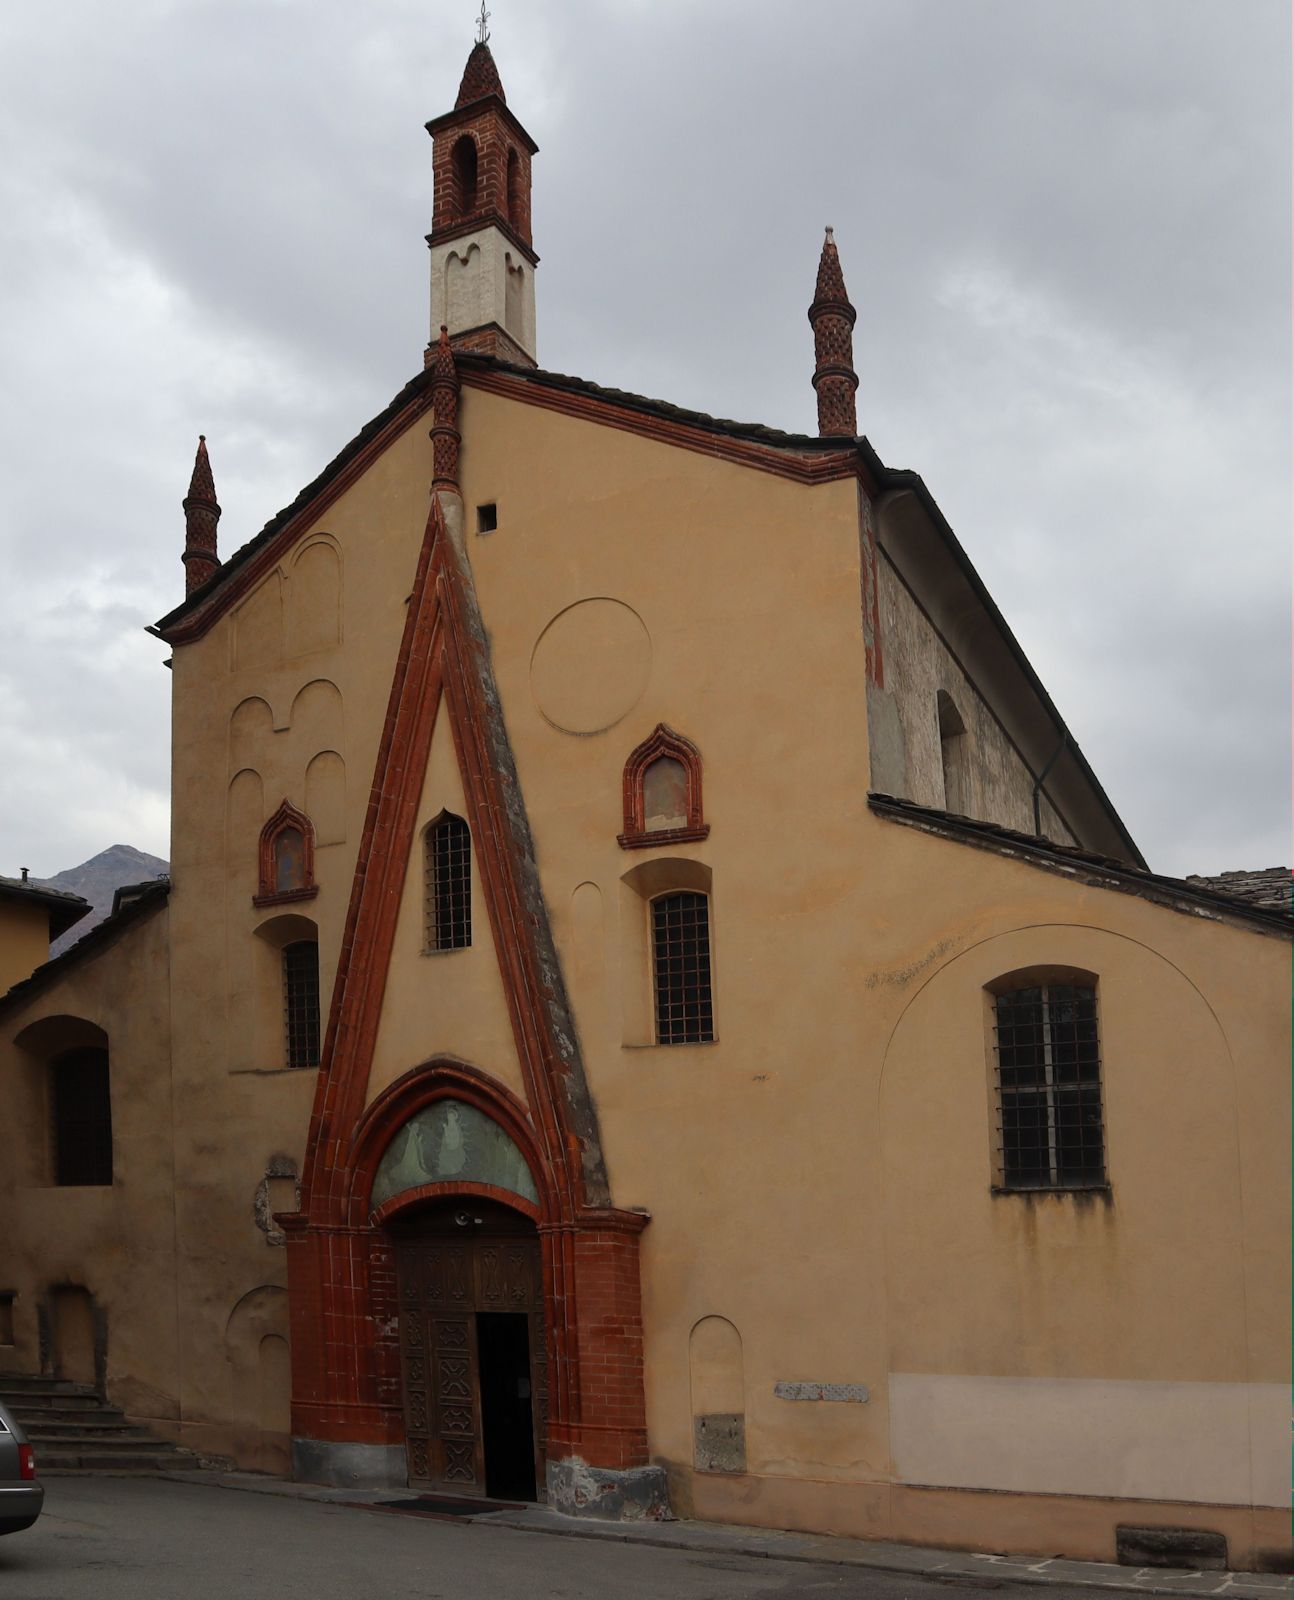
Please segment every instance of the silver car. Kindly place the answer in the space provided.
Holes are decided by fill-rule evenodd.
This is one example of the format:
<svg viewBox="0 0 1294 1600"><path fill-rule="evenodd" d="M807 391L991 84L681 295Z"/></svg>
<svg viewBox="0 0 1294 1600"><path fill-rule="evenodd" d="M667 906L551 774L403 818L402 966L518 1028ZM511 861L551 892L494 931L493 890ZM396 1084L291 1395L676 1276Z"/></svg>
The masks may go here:
<svg viewBox="0 0 1294 1600"><path fill-rule="evenodd" d="M20 1531L31 1526L40 1514L44 1497L44 1489L36 1480L33 1452L21 1428L2 1404L0 1404L0 1535Z"/></svg>

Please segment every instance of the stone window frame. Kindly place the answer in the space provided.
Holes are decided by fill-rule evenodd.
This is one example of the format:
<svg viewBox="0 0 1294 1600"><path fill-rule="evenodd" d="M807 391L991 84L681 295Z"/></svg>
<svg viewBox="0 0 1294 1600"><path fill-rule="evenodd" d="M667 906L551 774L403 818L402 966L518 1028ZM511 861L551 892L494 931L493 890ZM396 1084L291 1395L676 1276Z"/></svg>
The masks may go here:
<svg viewBox="0 0 1294 1600"><path fill-rule="evenodd" d="M256 908L310 900L318 894L318 885L315 878L315 833L313 824L307 815L285 798L263 828L260 836L258 852L258 892L252 899ZM303 863L304 883L300 888L283 891L276 890L275 845L280 835L290 829L300 832L303 840Z"/></svg>
<svg viewBox="0 0 1294 1600"><path fill-rule="evenodd" d="M659 723L650 735L632 751L625 765L622 781L623 830L617 837L622 849L637 849L700 841L708 837L710 826L704 821L702 799L702 761L697 745L664 723ZM675 759L684 767L687 784L687 821L684 826L650 831L646 830L644 782L648 768L663 757Z"/></svg>

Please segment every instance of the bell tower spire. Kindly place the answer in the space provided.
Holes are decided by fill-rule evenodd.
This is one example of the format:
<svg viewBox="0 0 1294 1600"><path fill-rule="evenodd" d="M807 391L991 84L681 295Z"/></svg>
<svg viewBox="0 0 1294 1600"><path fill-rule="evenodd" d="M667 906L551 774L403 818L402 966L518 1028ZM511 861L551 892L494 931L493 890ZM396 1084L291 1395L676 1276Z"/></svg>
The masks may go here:
<svg viewBox="0 0 1294 1600"><path fill-rule="evenodd" d="M476 39L466 63L454 108L425 124L433 142L434 197L432 230L427 239L431 253L431 343L427 346L426 363L434 361L438 330L445 325L454 349L481 352L515 364L536 366L534 272L538 262L531 237L531 161L538 147L507 106L505 93L489 44L488 12L483 3Z"/></svg>
<svg viewBox="0 0 1294 1600"><path fill-rule="evenodd" d="M186 526L185 548L182 557L186 571L186 594L191 593L208 579L218 568L217 527L222 512L216 498L213 477L204 435L200 435L188 493L182 503Z"/></svg>
<svg viewBox="0 0 1294 1600"><path fill-rule="evenodd" d="M855 394L859 381L854 365L852 333L857 313L848 298L832 227L827 227L819 264L814 300L808 312L815 340L815 370L812 383L817 393L819 436L856 436L857 430Z"/></svg>

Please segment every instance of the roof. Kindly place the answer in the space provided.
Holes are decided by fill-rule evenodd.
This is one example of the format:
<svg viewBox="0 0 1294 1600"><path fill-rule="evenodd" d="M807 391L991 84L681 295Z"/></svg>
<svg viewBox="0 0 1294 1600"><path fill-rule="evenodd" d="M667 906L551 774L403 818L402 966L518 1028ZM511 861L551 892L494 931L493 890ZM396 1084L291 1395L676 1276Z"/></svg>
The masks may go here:
<svg viewBox="0 0 1294 1600"><path fill-rule="evenodd" d="M1294 938L1294 911L1277 909L1211 886L1219 880L1167 877L1123 861L995 824L924 806L911 801L873 792L868 794L869 809L891 820L970 845L1002 854L1108 889L1137 895L1186 914L1246 922ZM1290 905L1288 872L1286 875L1286 908Z"/></svg>
<svg viewBox="0 0 1294 1600"><path fill-rule="evenodd" d="M1184 882L1240 899L1251 905L1286 912L1294 908L1294 877L1288 867L1275 867L1266 869L1226 871L1216 875L1189 875Z"/></svg>
<svg viewBox="0 0 1294 1600"><path fill-rule="evenodd" d="M1133 863L1145 868L1145 860L1042 682L920 475L913 470L887 468L867 438L858 436L851 451L842 439L794 434L762 425L719 418L635 393L607 387L577 377L508 363L487 355L455 351L455 362L464 375L496 373L532 385L744 442L805 460L835 457L849 463L877 489L909 490L916 495L939 539L1047 717ZM242 566L338 479L379 434L394 424L406 408L425 409L435 370L425 367L374 417L291 503L270 520L254 538L230 555L215 573L154 625L152 631L164 636L200 607Z"/></svg>
<svg viewBox="0 0 1294 1600"><path fill-rule="evenodd" d="M72 893L41 886L27 880L0 877L0 899L13 903L25 903L45 909L49 916L49 930L51 942L78 922L93 909L85 899Z"/></svg>
<svg viewBox="0 0 1294 1600"><path fill-rule="evenodd" d="M134 924L145 919L168 901L170 887L170 878L159 878L143 884L119 890L115 893L113 911L61 954L40 966L27 978L16 984L0 997L0 1015L20 1005L89 957L100 952Z"/></svg>
<svg viewBox="0 0 1294 1600"><path fill-rule="evenodd" d="M487 42L478 41L470 52L461 81L455 105L456 109L492 94L507 102L497 68Z"/></svg>

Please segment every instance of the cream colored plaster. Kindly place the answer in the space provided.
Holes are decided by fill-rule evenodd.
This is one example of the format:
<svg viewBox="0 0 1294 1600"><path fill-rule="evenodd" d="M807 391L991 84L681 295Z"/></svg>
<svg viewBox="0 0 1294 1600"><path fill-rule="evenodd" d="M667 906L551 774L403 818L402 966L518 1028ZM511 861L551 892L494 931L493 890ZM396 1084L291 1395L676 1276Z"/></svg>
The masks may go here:
<svg viewBox="0 0 1294 1600"><path fill-rule="evenodd" d="M896 1373L890 1379L895 1475L909 1484L1137 1499L1276 1506L1288 1501L1288 1386L1060 1378L1019 1378Z"/></svg>
<svg viewBox="0 0 1294 1600"><path fill-rule="evenodd" d="M369 1100L404 1073L441 1054L469 1062L493 1075L524 1099L525 1093L489 916L477 839L472 837L472 944L461 950L426 952L425 828L446 810L470 822L459 770L448 704L442 700L436 720L400 908L369 1086Z"/></svg>
<svg viewBox="0 0 1294 1600"><path fill-rule="evenodd" d="M0 994L27 977L49 958L50 914L48 908L40 905L24 906L6 897L0 901Z"/></svg>
<svg viewBox="0 0 1294 1600"><path fill-rule="evenodd" d="M431 252L431 343L436 343L442 325L447 326L451 336L494 322L503 328L533 360L536 356L536 325L534 269L496 227L489 226L469 235L433 245Z"/></svg>

